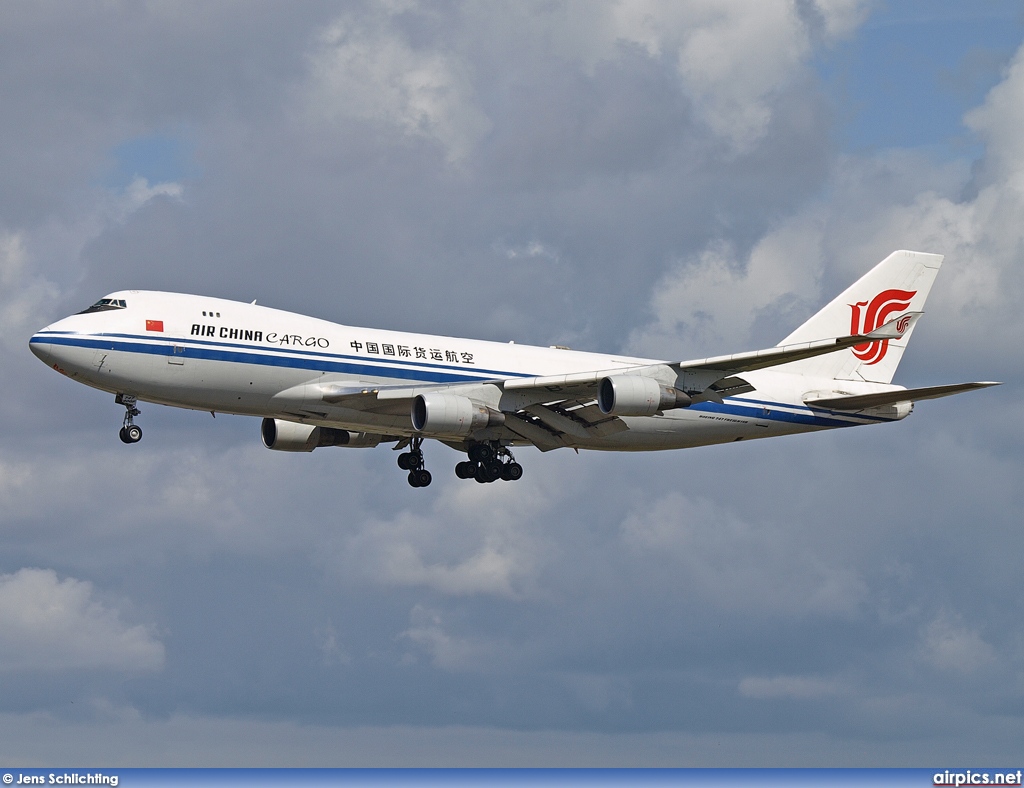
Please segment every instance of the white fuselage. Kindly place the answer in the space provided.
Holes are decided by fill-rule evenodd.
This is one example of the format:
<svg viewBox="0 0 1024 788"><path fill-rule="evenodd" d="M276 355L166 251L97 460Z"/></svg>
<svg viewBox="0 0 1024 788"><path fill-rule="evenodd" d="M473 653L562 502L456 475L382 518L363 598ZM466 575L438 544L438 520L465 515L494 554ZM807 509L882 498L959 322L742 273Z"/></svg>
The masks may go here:
<svg viewBox="0 0 1024 788"><path fill-rule="evenodd" d="M257 305L191 295L143 291L123 291L109 296L124 307L73 315L48 326L32 337L29 347L44 362L70 378L108 392L134 395L140 400L184 408L280 419L394 436L414 435L407 404L395 412L370 412L349 406L311 400L312 384L374 389L396 386L433 388L598 370L613 370L660 363L656 360L347 326ZM646 450L680 448L892 420L906 414L887 411L842 414L813 409L803 403L809 392L828 397L838 383L785 372L785 366L743 374L756 391L645 417L623 417L628 429L603 437L571 436L565 444L578 448L613 450ZM843 393L861 394L894 387L843 381Z"/></svg>

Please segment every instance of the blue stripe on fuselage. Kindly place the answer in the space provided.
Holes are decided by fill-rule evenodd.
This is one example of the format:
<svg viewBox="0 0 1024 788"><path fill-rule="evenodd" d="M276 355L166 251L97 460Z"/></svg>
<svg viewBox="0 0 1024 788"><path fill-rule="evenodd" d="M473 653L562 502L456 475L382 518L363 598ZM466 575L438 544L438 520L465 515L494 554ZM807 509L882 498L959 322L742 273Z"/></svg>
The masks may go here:
<svg viewBox="0 0 1024 788"><path fill-rule="evenodd" d="M328 354L314 354L317 358L303 357L299 355L280 355L277 348L270 353L258 353L233 350L195 347L188 340L188 359L197 359L350 374L365 374L404 380L443 383L482 382L498 376L518 377L521 373L501 373L493 374L488 370L480 370L481 375L472 375L440 369L421 370L402 366L378 366L368 363L353 363L345 356L335 356ZM36 335L30 342L162 356L173 356L173 345L51 335L40 336ZM291 354L300 354L302 351L285 351Z"/></svg>
<svg viewBox="0 0 1024 788"><path fill-rule="evenodd" d="M889 418L878 416L872 416L861 413L849 413L831 410L826 408L814 407L806 405L802 406L808 409L813 413L822 413L837 414L846 417L853 417L863 419L869 422L875 422L884 423L894 420ZM795 408L799 408L800 406L793 405L744 397L741 401L744 402L755 403L763 407L774 408L784 407Z"/></svg>
<svg viewBox="0 0 1024 788"><path fill-rule="evenodd" d="M365 374L416 382L449 383L482 382L496 379L533 376L528 373L517 373L480 369L472 369L473 375L441 365L395 360L384 361L368 360L351 356L285 348L268 348L190 339L173 340L167 344L124 340L143 339L137 335L119 334L84 337L63 332L41 332L31 337L30 342L164 356L173 355L173 345L186 345L191 352L186 358L351 374ZM806 408L806 412L791 412L801 406L785 403L727 397L724 403L703 402L691 406L688 410L810 426L831 427L847 427L875 421L890 421L884 418L849 414L841 418L818 415L818 409ZM264 350L261 354L245 350ZM425 370L416 367L431 367Z"/></svg>
<svg viewBox="0 0 1024 788"><path fill-rule="evenodd" d="M168 338L170 342L176 345L224 348L234 352L242 350L253 350L299 356L309 356L367 363L368 362L392 365L387 368L401 367L428 368L442 370L450 370L454 368L443 364L435 364L425 360L375 359L347 354L331 353L305 348L300 349L220 342L187 337L189 338ZM39 332L29 342L40 342L49 341L53 344L76 345L87 347L97 346L84 343L93 341L100 336L102 342L107 337L132 340L147 340L144 346L148 348L157 337L150 335L124 334L116 333L96 335L86 338L72 332ZM470 371L480 375L493 376L486 379L520 377L530 377L530 374L478 368L474 366ZM54 337L67 337L72 335L77 339L71 342L54 340ZM170 345L155 345L166 348L162 355L171 355ZM136 352L162 354L151 350L140 350ZM119 348L128 352L134 352L123 347ZM190 356L198 359L206 356ZM37 337L48 337L37 341ZM456 367L453 369L465 369L465 367Z"/></svg>
<svg viewBox="0 0 1024 788"><path fill-rule="evenodd" d="M807 413L803 413L781 410L781 408L798 408L799 406L775 402L764 402L765 406L770 406L771 412L765 416L765 407L742 405L749 400L727 397L724 403L703 402L691 406L686 410L739 416L767 421L772 421L810 426L833 427L857 426L876 420L871 417L856 416L856 418L871 419L867 422L861 422L838 418L818 415L808 408Z"/></svg>

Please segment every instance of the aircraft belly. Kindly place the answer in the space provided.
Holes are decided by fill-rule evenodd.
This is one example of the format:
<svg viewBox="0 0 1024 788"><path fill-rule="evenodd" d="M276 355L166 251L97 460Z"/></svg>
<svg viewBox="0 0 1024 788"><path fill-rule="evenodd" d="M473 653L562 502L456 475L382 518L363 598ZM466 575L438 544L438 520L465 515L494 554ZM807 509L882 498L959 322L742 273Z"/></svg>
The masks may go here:
<svg viewBox="0 0 1024 788"><path fill-rule="evenodd" d="M670 411L661 416L643 417L622 417L629 430L603 438L577 444L580 448L619 451L644 451L689 448L796 433L825 428L817 425L803 424L755 415L744 415L714 410L692 408Z"/></svg>

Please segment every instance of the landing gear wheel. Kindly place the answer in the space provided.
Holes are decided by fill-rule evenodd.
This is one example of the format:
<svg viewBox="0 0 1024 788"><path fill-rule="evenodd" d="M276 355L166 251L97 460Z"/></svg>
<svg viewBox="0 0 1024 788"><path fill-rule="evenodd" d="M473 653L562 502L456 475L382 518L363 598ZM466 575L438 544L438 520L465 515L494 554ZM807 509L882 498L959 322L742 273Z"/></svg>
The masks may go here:
<svg viewBox="0 0 1024 788"><path fill-rule="evenodd" d="M477 463L485 463L491 459L494 455L494 451L490 445L485 443L479 443L471 446L468 452L470 461Z"/></svg>
<svg viewBox="0 0 1024 788"><path fill-rule="evenodd" d="M127 444L137 443L142 437L142 429L133 423L134 417L140 415L140 412L136 406L137 402L137 398L133 395L123 394L117 394L114 401L125 407L125 414L122 427L119 431L119 437L121 441Z"/></svg>
<svg viewBox="0 0 1024 788"><path fill-rule="evenodd" d="M491 463L478 465L475 473L475 477L478 482L485 483L490 483L495 481L501 477L501 465L493 462Z"/></svg>
<svg viewBox="0 0 1024 788"><path fill-rule="evenodd" d="M430 486L432 479L432 475L425 469L422 468L411 470L408 476L408 483L415 488Z"/></svg>
<svg viewBox="0 0 1024 788"><path fill-rule="evenodd" d="M397 459L397 463L401 469L409 471L408 477L408 483L415 488L428 486L432 480L432 476L424 467L423 453L420 448L423 438L415 435L411 440L411 446L410 450L399 455Z"/></svg>
<svg viewBox="0 0 1024 788"><path fill-rule="evenodd" d="M518 463L513 461L504 465L501 470L501 478L506 481L517 481L523 476L523 467Z"/></svg>
<svg viewBox="0 0 1024 788"><path fill-rule="evenodd" d="M471 442L467 448L469 460L458 463L455 469L457 477L466 479L473 478L480 483L490 483L500 479L514 482L523 476L523 467L516 462L510 450L498 440L485 442Z"/></svg>

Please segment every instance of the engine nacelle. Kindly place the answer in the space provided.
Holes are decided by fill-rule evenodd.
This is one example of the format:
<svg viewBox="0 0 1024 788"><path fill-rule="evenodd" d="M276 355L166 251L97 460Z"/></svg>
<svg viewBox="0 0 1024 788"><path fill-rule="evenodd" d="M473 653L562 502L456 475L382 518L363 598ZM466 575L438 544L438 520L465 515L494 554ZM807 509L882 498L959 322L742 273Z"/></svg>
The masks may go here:
<svg viewBox="0 0 1024 788"><path fill-rule="evenodd" d="M503 424L505 419L502 414L463 396L437 392L431 392L414 397L411 408L411 419L413 427L416 431L435 435L464 436L478 430Z"/></svg>
<svg viewBox="0 0 1024 788"><path fill-rule="evenodd" d="M685 392L662 384L652 378L635 375L617 375L604 378L599 382L598 397L598 405L603 414L617 416L650 416L660 411L682 407L687 407L693 402Z"/></svg>
<svg viewBox="0 0 1024 788"><path fill-rule="evenodd" d="M865 415L876 416L882 418L894 420L901 420L907 417L914 410L914 403L909 401L905 401L889 405L866 409L861 412Z"/></svg>
<svg viewBox="0 0 1024 788"><path fill-rule="evenodd" d="M345 446L353 448L374 447L380 443L381 436L376 434L350 432L346 430L302 424L269 418L264 418L261 427L262 442L267 448L280 451L303 452L310 452L319 447L334 446Z"/></svg>

